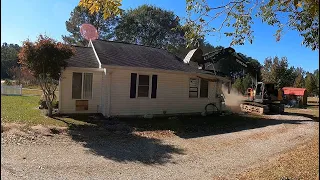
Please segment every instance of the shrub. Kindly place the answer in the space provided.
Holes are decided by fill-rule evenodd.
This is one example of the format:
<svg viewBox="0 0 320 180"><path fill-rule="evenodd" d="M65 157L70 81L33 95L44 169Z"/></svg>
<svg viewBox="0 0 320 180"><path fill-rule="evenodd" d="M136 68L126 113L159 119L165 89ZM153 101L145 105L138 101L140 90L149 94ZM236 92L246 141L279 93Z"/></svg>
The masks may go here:
<svg viewBox="0 0 320 180"><path fill-rule="evenodd" d="M4 84L9 86L13 84L11 80L7 79L6 78Z"/></svg>

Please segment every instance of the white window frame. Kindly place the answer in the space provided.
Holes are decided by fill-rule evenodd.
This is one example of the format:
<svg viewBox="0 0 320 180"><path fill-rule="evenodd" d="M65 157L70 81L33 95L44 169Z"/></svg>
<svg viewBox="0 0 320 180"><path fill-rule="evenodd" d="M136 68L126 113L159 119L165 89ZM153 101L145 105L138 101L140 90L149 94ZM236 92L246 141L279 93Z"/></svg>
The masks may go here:
<svg viewBox="0 0 320 180"><path fill-rule="evenodd" d="M208 97L200 97L201 85L201 79L203 78L197 78L189 77L189 79L188 84L189 82L188 88L189 86L188 93L188 97L191 99L201 98L202 99L208 99L209 97L209 81L208 84ZM193 79L198 79L198 83L197 90L198 88L197 97L190 97L189 92L190 94L190 80Z"/></svg>
<svg viewBox="0 0 320 180"><path fill-rule="evenodd" d="M151 90L152 86L151 88L152 84L152 80L151 76L153 75L147 74L141 74L137 73L136 88L136 98L147 99L151 99L151 95L152 89ZM139 76L141 75L148 76L149 78L149 84L148 93L148 97L139 97L138 94L139 80Z"/></svg>
<svg viewBox="0 0 320 180"><path fill-rule="evenodd" d="M71 98L74 100L92 100L93 98L93 75L94 77L93 73L87 72L72 72L72 77L73 75L73 73L81 73L82 75L81 93L81 97L80 99L76 98L73 98L72 96L72 92L71 94ZM91 94L91 98L84 98L84 75L87 74L92 74L92 87ZM71 91L73 90L71 87ZM73 79L72 82L73 84Z"/></svg>

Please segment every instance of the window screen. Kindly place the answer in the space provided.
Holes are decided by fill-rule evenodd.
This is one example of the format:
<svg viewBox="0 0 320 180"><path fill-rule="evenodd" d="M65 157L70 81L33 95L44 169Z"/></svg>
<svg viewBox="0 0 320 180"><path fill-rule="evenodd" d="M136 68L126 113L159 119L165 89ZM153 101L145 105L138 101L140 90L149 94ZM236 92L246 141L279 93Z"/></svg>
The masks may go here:
<svg viewBox="0 0 320 180"><path fill-rule="evenodd" d="M74 71L73 75L72 84L72 99L81 99L82 91L82 73L75 73Z"/></svg>
<svg viewBox="0 0 320 180"><path fill-rule="evenodd" d="M198 82L199 82L197 78L191 78L189 81L189 97L192 98L197 98L198 96L198 84L199 86Z"/></svg>
<svg viewBox="0 0 320 180"><path fill-rule="evenodd" d="M92 99L92 86L93 74L91 73L84 73L83 90L84 94L83 95L83 99Z"/></svg>
<svg viewBox="0 0 320 180"><path fill-rule="evenodd" d="M149 97L149 75L139 75L138 93L138 97Z"/></svg>
<svg viewBox="0 0 320 180"><path fill-rule="evenodd" d="M208 81L201 79L200 86L200 97L208 97Z"/></svg>

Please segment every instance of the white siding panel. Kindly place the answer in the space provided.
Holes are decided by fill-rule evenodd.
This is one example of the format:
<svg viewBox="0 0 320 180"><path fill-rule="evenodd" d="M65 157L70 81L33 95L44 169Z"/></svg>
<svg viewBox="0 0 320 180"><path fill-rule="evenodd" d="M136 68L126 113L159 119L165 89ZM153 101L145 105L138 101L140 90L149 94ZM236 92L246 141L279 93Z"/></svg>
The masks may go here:
<svg viewBox="0 0 320 180"><path fill-rule="evenodd" d="M101 111L101 92L102 88L101 86L102 82L102 78L103 72L94 72L89 70L83 71L85 70L80 70L70 69L66 68L63 72L62 74L62 78L60 82L61 97L59 97L59 101L61 101L59 109L60 109L60 113L100 113ZM72 97L72 76L73 72L77 72L84 73L84 72L93 73L93 85L92 83L93 89L93 94L92 99L89 100L89 109L86 111L75 111L75 101Z"/></svg>
<svg viewBox="0 0 320 180"><path fill-rule="evenodd" d="M111 109L110 114L111 116L124 115L133 115L156 114L162 114L165 110L167 114L182 113L191 113L200 112L204 111L206 104L217 101L217 99L215 95L217 91L215 84L218 83L209 82L209 93L208 98L189 98L189 78L193 77L186 74L157 73L148 72L144 71L138 71L120 70L118 69L113 71L112 75L111 90ZM157 98L153 99L149 98L130 98L130 87L131 73L146 74L150 75L154 74L158 75Z"/></svg>

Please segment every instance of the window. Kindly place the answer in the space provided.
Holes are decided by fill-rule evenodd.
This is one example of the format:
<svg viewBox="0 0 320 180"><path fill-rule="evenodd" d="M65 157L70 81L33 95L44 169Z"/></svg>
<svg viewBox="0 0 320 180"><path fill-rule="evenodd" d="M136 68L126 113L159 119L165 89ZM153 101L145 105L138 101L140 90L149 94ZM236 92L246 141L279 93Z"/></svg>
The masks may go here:
<svg viewBox="0 0 320 180"><path fill-rule="evenodd" d="M139 75L138 86L138 97L149 97L149 75Z"/></svg>
<svg viewBox="0 0 320 180"><path fill-rule="evenodd" d="M131 77L130 94L130 98L143 97L149 97L149 90L151 94L150 98L152 99L157 98L157 91L158 83L157 85L158 77L157 75L139 75L136 73L131 73ZM150 81L150 76L151 78L151 84Z"/></svg>
<svg viewBox="0 0 320 180"><path fill-rule="evenodd" d="M203 79L201 79L200 86L200 97L207 98L208 96L208 81L207 81Z"/></svg>
<svg viewBox="0 0 320 180"><path fill-rule="evenodd" d="M203 98L207 98L208 96L208 86L209 82L203 79L195 78L190 78L189 85L189 98L196 98L200 97Z"/></svg>
<svg viewBox="0 0 320 180"><path fill-rule="evenodd" d="M82 73L73 73L72 88L72 99L81 99L82 89Z"/></svg>
<svg viewBox="0 0 320 180"><path fill-rule="evenodd" d="M189 97L192 98L196 98L198 97L198 93L199 79L197 78L191 78L189 82Z"/></svg>
<svg viewBox="0 0 320 180"><path fill-rule="evenodd" d="M83 98L86 99L92 99L92 84L93 74L91 73L84 73L83 90L84 94L83 92Z"/></svg>
<svg viewBox="0 0 320 180"><path fill-rule="evenodd" d="M73 73L72 84L72 99L92 99L92 87L93 73L79 73L75 72Z"/></svg>

